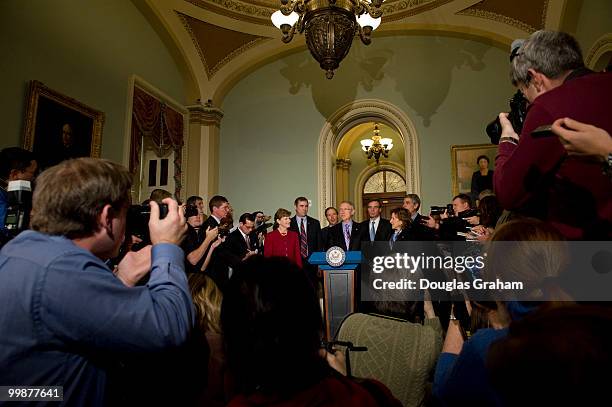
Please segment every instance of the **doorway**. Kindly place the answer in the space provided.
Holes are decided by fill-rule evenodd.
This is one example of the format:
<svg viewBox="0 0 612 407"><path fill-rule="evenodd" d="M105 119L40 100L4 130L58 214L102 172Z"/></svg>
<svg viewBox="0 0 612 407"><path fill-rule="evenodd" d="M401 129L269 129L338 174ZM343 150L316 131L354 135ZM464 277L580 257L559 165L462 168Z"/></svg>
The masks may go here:
<svg viewBox="0 0 612 407"><path fill-rule="evenodd" d="M381 216L386 219L390 218L391 210L397 207L401 207L406 193L406 186L404 178L398 172L387 169L382 169L376 172L368 178L363 187L362 202L362 208L367 208L367 203L373 199L378 199L382 202L381 209ZM367 209L363 209L362 219L367 219Z"/></svg>

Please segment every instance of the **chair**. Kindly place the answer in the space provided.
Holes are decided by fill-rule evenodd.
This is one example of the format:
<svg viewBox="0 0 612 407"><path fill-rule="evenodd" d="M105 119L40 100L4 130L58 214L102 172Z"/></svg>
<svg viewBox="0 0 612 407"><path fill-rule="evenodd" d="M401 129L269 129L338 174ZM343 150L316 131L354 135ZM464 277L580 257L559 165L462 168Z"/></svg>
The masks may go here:
<svg viewBox="0 0 612 407"><path fill-rule="evenodd" d="M363 347L367 347L368 351L351 353L351 361L352 372L355 377L370 378L376 379L386 385L392 392L395 397L401 401L404 406L420 406L424 404L426 389L430 374L435 365L442 346L442 328L438 318L426 319L424 325L409 322L402 320L376 315L355 313L347 317L342 324L339 330L337 339L341 341L347 341Z"/></svg>

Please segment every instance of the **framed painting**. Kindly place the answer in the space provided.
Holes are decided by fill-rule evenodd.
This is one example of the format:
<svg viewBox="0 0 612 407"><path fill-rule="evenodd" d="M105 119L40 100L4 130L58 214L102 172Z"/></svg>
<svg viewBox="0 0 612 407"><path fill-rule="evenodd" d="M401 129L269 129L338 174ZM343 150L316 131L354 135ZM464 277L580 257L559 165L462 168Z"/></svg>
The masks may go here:
<svg viewBox="0 0 612 407"><path fill-rule="evenodd" d="M54 165L66 159L80 157L100 157L101 138L104 121L104 113L47 87L39 81L31 81L29 91L26 112L24 143L24 148L34 152L37 157L39 168L44 169Z"/></svg>
<svg viewBox="0 0 612 407"><path fill-rule="evenodd" d="M494 170L494 164L498 146L491 144L477 144L475 145L459 145L451 146L451 161L452 183L452 192L453 196L463 193L470 195L472 179L474 173L480 170L477 159L481 156L487 157L489 162L488 167L489 170Z"/></svg>

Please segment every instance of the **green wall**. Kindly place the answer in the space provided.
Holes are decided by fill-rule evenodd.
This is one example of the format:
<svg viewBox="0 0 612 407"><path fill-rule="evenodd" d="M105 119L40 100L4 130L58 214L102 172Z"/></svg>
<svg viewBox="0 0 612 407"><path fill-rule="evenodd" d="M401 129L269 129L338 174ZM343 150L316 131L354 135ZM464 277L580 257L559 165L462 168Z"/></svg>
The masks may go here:
<svg viewBox="0 0 612 407"><path fill-rule="evenodd" d="M576 28L575 36L581 46L585 59L590 49L599 38L605 34L612 32L612 1L608 0L583 0L578 21Z"/></svg>
<svg viewBox="0 0 612 407"><path fill-rule="evenodd" d="M128 86L128 79L133 73L138 75L181 103L185 103L184 84L174 60L152 27L131 1L124 0L0 0L0 76L2 92L0 98L0 121L3 125L3 132L0 138L0 148L21 144L23 131L28 82L33 79L39 80L49 87L104 112L106 116L102 137L102 156L117 161L122 160Z"/></svg>
<svg viewBox="0 0 612 407"><path fill-rule="evenodd" d="M305 195L314 201L312 210L317 211L317 147L319 135L327 117L349 101L367 98L382 99L397 106L409 116L416 126L420 143L421 192L425 206L449 202L451 191L450 145L489 142L483 127L506 107L513 90L508 79L508 56L506 51L470 40L447 37L400 36L386 37L375 36L369 48L355 41L349 54L332 80L326 80L323 72L306 50L288 56L265 65L246 77L233 88L222 105L225 114L221 126L220 167L220 191L230 199L237 213L261 209L271 214L279 207L293 209L292 202L297 195Z"/></svg>

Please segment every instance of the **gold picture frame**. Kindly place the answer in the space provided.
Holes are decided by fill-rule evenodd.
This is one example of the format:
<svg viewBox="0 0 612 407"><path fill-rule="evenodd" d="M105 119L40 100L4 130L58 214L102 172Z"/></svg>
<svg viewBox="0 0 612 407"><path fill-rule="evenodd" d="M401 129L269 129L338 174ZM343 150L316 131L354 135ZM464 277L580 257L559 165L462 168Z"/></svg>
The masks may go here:
<svg viewBox="0 0 612 407"><path fill-rule="evenodd" d="M494 170L495 160L498 146L493 144L476 144L474 145L457 145L451 146L451 159L452 195L455 196L461 193L465 193L469 195L471 191L471 182L473 173L478 170L477 158L482 155L489 157L489 170Z"/></svg>
<svg viewBox="0 0 612 407"><path fill-rule="evenodd" d="M43 169L59 163L65 159L85 156L99 158L101 147L101 138L105 117L104 113L88 106L71 97L62 94L45 86L42 82L31 80L27 102L24 136L24 148L35 153L40 167Z"/></svg>

